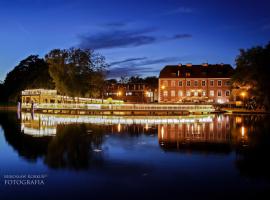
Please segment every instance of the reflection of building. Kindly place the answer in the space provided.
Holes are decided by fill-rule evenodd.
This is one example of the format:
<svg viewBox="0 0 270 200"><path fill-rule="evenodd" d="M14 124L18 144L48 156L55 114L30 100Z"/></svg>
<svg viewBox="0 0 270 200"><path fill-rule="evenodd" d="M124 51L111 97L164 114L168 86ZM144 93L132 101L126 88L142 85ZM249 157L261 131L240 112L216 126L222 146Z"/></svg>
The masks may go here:
<svg viewBox="0 0 270 200"><path fill-rule="evenodd" d="M230 121L228 116L215 116L211 122L196 122L192 123L174 124L163 124L158 126L158 137L160 145L164 148L180 148L192 144L229 144L231 139L230 134L231 136L230 127Z"/></svg>
<svg viewBox="0 0 270 200"><path fill-rule="evenodd" d="M203 65L194 65L190 64L184 65L178 64L180 65L172 65L166 66L161 70L159 78L159 102L169 102L173 103L186 101L201 102L209 102L224 103L228 102L231 95L230 88L230 79L233 72L233 68L229 65L225 64L215 65L201 64Z"/></svg>
<svg viewBox="0 0 270 200"><path fill-rule="evenodd" d="M30 113L22 113L21 116L21 130L24 134L33 136L35 137L52 136L56 135L56 125L52 123L49 122L51 121L41 120L40 115L33 115Z"/></svg>

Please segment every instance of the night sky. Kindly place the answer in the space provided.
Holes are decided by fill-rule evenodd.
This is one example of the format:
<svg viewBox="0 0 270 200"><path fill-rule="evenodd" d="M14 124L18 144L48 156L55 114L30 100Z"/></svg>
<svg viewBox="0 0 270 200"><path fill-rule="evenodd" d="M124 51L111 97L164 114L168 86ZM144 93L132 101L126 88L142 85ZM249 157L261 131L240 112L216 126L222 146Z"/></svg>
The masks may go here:
<svg viewBox="0 0 270 200"><path fill-rule="evenodd" d="M263 45L270 41L270 0L211 0L132 0L55 0L0 0L0 80L4 80L7 72L17 65L19 61L31 54L37 54L42 57L53 48L65 48L74 47L91 48L104 55L111 66L110 77L137 75L145 76L152 75L158 75L159 70L166 64L190 63L199 64L204 62L213 63L227 63L233 65L240 48L247 48L257 45Z"/></svg>

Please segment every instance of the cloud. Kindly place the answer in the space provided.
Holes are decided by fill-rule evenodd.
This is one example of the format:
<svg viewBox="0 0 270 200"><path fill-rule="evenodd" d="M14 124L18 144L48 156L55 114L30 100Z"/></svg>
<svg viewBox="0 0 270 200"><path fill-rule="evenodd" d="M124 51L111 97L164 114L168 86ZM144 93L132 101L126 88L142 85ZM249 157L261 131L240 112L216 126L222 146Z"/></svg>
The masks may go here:
<svg viewBox="0 0 270 200"><path fill-rule="evenodd" d="M127 24L128 23L120 22L113 22L109 23L101 24L101 26L111 28L121 28L126 26Z"/></svg>
<svg viewBox="0 0 270 200"><path fill-rule="evenodd" d="M148 29L132 30L124 30L117 28L119 29L111 29L110 31L100 32L93 35L92 34L88 34L80 35L79 38L79 46L80 48L101 49L107 49L123 47L136 47L144 45L151 44L159 42L171 40L189 38L193 35L184 33L185 34L177 34L173 36L168 36L158 37L153 34L157 29L152 28Z"/></svg>
<svg viewBox="0 0 270 200"><path fill-rule="evenodd" d="M193 13L194 10L192 8L186 7L179 7L175 9L173 9L164 13L163 15L167 15L180 14L186 14Z"/></svg>
<svg viewBox="0 0 270 200"><path fill-rule="evenodd" d="M146 29L144 30L114 30L106 32L99 33L94 35L83 35L79 36L80 42L79 46L82 48L101 49L111 48L122 47L128 47L132 46L134 47L153 43L156 41L156 37L149 35L149 33L154 31L151 29Z"/></svg>
<svg viewBox="0 0 270 200"><path fill-rule="evenodd" d="M113 66L109 72L108 76L111 78L118 78L122 76L143 75L144 75L148 73L154 73L158 74L162 65L157 66L153 66L159 64L177 63L181 58L175 57L168 57L152 59L146 58L148 57L144 57L142 58L130 58L122 60L115 62L111 63L110 66Z"/></svg>
<svg viewBox="0 0 270 200"><path fill-rule="evenodd" d="M186 38L190 38L193 36L190 34L178 34L174 35L173 39L181 39Z"/></svg>
<svg viewBox="0 0 270 200"><path fill-rule="evenodd" d="M269 30L270 30L270 23L268 24L264 24L261 29L264 31Z"/></svg>
<svg viewBox="0 0 270 200"><path fill-rule="evenodd" d="M130 62L133 61L143 60L147 58L145 57L140 57L136 58L130 58L118 61L112 62L108 65L112 66L117 65Z"/></svg>

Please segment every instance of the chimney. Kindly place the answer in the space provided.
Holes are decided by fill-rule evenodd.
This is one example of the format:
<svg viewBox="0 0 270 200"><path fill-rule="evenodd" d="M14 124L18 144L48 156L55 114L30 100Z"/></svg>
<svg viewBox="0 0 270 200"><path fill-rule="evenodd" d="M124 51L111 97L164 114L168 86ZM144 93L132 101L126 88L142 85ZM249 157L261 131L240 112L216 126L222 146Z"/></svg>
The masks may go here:
<svg viewBox="0 0 270 200"><path fill-rule="evenodd" d="M187 63L186 66L191 67L192 65L192 63Z"/></svg>

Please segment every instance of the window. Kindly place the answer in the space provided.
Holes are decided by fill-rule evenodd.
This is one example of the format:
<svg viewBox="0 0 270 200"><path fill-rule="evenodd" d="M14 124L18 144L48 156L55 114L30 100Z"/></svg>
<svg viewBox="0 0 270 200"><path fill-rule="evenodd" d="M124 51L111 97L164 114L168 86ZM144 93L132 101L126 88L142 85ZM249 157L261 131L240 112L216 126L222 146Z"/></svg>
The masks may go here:
<svg viewBox="0 0 270 200"><path fill-rule="evenodd" d="M222 81L220 80L218 80L218 86L222 86Z"/></svg>
<svg viewBox="0 0 270 200"><path fill-rule="evenodd" d="M187 91L187 96L191 96L191 95L190 91Z"/></svg>
<svg viewBox="0 0 270 200"><path fill-rule="evenodd" d="M202 91L202 96L206 96L206 91Z"/></svg>
<svg viewBox="0 0 270 200"><path fill-rule="evenodd" d="M198 80L194 81L194 86L198 86L198 81L196 81Z"/></svg>
<svg viewBox="0 0 270 200"><path fill-rule="evenodd" d="M196 90L194 93L194 96L198 96L198 92Z"/></svg>
<svg viewBox="0 0 270 200"><path fill-rule="evenodd" d="M226 96L230 96L230 91L228 89L225 93Z"/></svg>
<svg viewBox="0 0 270 200"><path fill-rule="evenodd" d="M220 90L218 90L218 96L222 96L222 91Z"/></svg>
<svg viewBox="0 0 270 200"><path fill-rule="evenodd" d="M187 86L190 86L190 81L187 81Z"/></svg>
<svg viewBox="0 0 270 200"><path fill-rule="evenodd" d="M168 86L168 82L167 81L163 81L163 85L166 86Z"/></svg>
<svg viewBox="0 0 270 200"><path fill-rule="evenodd" d="M174 87L175 87L175 81L171 81L171 86Z"/></svg>
<svg viewBox="0 0 270 200"><path fill-rule="evenodd" d="M183 91L181 90L178 91L178 96L181 97L183 96Z"/></svg>
<svg viewBox="0 0 270 200"><path fill-rule="evenodd" d="M168 96L168 91L163 91L163 96L166 97Z"/></svg>
<svg viewBox="0 0 270 200"><path fill-rule="evenodd" d="M179 81L179 86L182 87L182 81Z"/></svg>
<svg viewBox="0 0 270 200"><path fill-rule="evenodd" d="M231 85L230 81L226 81L225 84L226 86L230 86Z"/></svg>
<svg viewBox="0 0 270 200"><path fill-rule="evenodd" d="M214 96L214 90L210 90L210 96Z"/></svg>
<svg viewBox="0 0 270 200"><path fill-rule="evenodd" d="M210 80L210 86L214 86L214 80Z"/></svg>
<svg viewBox="0 0 270 200"><path fill-rule="evenodd" d="M175 95L175 90L172 90L171 92L171 96L174 97Z"/></svg>
<svg viewBox="0 0 270 200"><path fill-rule="evenodd" d="M186 77L190 77L190 73L187 72L186 75Z"/></svg>
<svg viewBox="0 0 270 200"><path fill-rule="evenodd" d="M202 86L206 86L206 81L204 79L202 82Z"/></svg>

